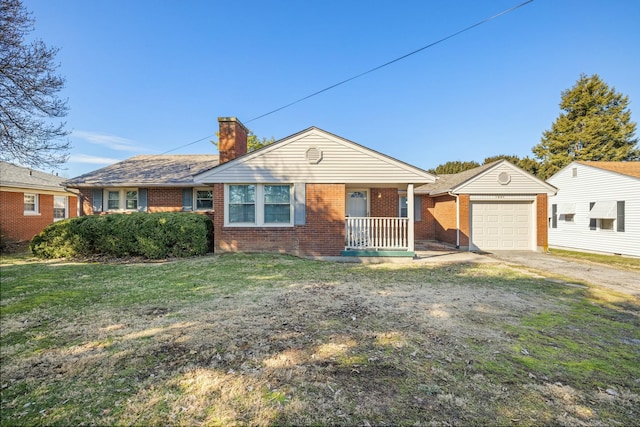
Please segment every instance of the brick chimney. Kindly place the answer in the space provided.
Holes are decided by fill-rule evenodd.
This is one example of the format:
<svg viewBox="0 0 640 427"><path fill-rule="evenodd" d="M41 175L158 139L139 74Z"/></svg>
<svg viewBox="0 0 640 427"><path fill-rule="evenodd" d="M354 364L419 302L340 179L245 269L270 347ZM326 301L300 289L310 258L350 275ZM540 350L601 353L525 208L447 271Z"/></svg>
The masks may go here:
<svg viewBox="0 0 640 427"><path fill-rule="evenodd" d="M218 117L219 127L219 142L218 146L219 154L219 164L225 163L247 153L247 140L248 130L236 117Z"/></svg>

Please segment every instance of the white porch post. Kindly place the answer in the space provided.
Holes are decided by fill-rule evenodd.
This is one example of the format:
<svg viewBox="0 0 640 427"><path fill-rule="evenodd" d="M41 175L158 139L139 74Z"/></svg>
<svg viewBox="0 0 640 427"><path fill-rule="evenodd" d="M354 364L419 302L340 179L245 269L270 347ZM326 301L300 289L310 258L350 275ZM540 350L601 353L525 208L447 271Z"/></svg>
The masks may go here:
<svg viewBox="0 0 640 427"><path fill-rule="evenodd" d="M415 222L414 213L414 184L408 184L407 191L407 206L408 228L408 251L413 252L415 247L414 240L414 220Z"/></svg>

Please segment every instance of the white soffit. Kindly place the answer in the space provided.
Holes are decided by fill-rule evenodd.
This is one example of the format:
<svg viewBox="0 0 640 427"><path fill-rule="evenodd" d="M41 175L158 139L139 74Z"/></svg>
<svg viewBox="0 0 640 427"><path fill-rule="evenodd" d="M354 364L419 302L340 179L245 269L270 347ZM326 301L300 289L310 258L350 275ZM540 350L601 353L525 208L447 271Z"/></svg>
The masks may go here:
<svg viewBox="0 0 640 427"><path fill-rule="evenodd" d="M600 201L596 202L590 211L588 217L592 219L615 219L617 212L617 206L615 201Z"/></svg>

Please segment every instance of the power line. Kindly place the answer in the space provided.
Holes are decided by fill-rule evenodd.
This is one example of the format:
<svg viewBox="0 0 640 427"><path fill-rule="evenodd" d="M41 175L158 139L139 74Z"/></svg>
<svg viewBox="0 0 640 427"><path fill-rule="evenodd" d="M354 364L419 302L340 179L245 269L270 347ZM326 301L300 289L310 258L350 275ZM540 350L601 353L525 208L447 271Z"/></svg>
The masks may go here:
<svg viewBox="0 0 640 427"><path fill-rule="evenodd" d="M493 20L501 16L509 13L529 3L533 2L533 0L527 0L527 1L503 11L491 17L485 19L465 28L420 48L383 64L334 84L297 100L273 110L264 114L260 115L245 122L245 123L249 123L279 111L339 86L388 66L406 58L443 42L483 24Z"/></svg>
<svg viewBox="0 0 640 427"><path fill-rule="evenodd" d="M347 83L400 61L459 35L477 27L516 10L534 1L535 0L528 0L499 13L462 29L438 40L406 54L363 72L336 83L275 109L244 122L247 124L282 110ZM194 144L215 136L214 134L162 153L165 154Z"/></svg>

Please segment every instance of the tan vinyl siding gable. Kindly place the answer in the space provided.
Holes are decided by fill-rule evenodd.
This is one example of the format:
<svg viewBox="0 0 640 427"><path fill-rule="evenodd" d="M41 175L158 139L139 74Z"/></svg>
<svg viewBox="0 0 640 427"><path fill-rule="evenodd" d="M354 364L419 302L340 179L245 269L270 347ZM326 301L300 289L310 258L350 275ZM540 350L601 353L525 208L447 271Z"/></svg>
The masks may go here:
<svg viewBox="0 0 640 427"><path fill-rule="evenodd" d="M426 172L414 167L318 129L313 128L294 136L215 168L196 177L199 182L207 183L280 182L334 183L359 184L374 183L392 184L433 182L435 178ZM321 160L315 162L318 150L321 154ZM308 156L309 150L317 150L311 152L314 156Z"/></svg>
<svg viewBox="0 0 640 427"><path fill-rule="evenodd" d="M453 192L459 194L542 194L540 193L555 194L555 188L507 162L502 162L467 181L453 188ZM502 173L504 177L508 177L508 181L505 185L500 182L500 177Z"/></svg>

